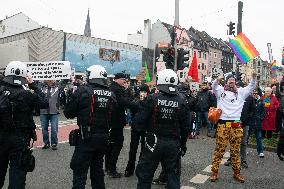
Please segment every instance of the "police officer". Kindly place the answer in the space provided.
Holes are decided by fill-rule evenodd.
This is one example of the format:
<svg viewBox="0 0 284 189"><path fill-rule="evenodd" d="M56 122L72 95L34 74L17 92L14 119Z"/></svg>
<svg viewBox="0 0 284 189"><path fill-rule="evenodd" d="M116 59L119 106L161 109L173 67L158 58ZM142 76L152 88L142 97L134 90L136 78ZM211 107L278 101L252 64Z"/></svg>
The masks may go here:
<svg viewBox="0 0 284 189"><path fill-rule="evenodd" d="M112 110L111 110L115 105L115 98L107 86L107 73L104 67L97 65L93 65L87 69L87 80L88 84L79 88L71 97L71 100L65 105L64 114L67 118L73 118L77 117L77 123L79 127L78 133L72 132L75 136L69 136L74 139L74 144L69 143L75 146L75 150L71 161L70 166L73 171L73 189L85 188L86 181L89 167L90 167L90 172L91 184L93 189L105 189L103 166L103 159L106 149L108 141L109 122Z"/></svg>
<svg viewBox="0 0 284 189"><path fill-rule="evenodd" d="M118 106L118 108L113 111L112 116L111 122L110 139L110 144L109 144L105 159L105 168L108 175L113 178L119 178L123 175L121 173L117 172L117 167L116 167L119 155L121 150L123 146L124 137L123 134L123 129L126 124L126 118L125 113L126 109L130 109L131 111L135 111L138 107L136 103L131 101L127 95L126 92L127 83L128 77L126 74L122 73L117 73L114 78L114 80L111 85L110 87L111 91L115 94Z"/></svg>
<svg viewBox="0 0 284 189"><path fill-rule="evenodd" d="M35 164L31 149L30 148L30 143L31 139L36 140L35 127L33 116L33 110L35 107L44 108L48 107L48 103L47 99L40 89L40 88L35 85L32 80L31 75L28 75L26 64L18 61L11 61L6 67L3 80L0 91L0 150L0 188L3 187L8 166L8 164L10 165L9 172L9 189L21 189L25 188L26 174L29 172L33 171ZM30 89L34 91L26 90L24 86L27 82Z"/></svg>
<svg viewBox="0 0 284 189"><path fill-rule="evenodd" d="M178 158L179 150L181 148L184 154L186 152L187 130L187 119L184 99L178 94L176 87L178 83L178 79L177 74L172 70L166 69L159 72L157 80L158 93L148 96L145 105L140 112L137 113L134 120L138 130L146 130L145 149L143 150L141 159L140 159L136 169L136 173L138 180L137 189L147 189L151 188L151 183L156 169L160 161L163 165L164 164L166 172L168 176L167 187L169 189L180 189L180 180L175 172L176 162Z"/></svg>

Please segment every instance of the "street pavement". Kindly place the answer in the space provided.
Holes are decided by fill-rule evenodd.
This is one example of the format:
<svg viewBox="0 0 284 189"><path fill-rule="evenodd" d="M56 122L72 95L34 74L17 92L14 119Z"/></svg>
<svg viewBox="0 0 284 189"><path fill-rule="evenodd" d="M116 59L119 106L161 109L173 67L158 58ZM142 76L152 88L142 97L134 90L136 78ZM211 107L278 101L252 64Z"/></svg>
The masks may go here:
<svg viewBox="0 0 284 189"><path fill-rule="evenodd" d="M265 158L262 159L257 156L255 149L248 148L248 156L247 156L249 168L242 170L242 174L246 177L246 182L242 184L233 180L231 167L221 166L216 183L211 183L209 179L210 173L210 166L215 144L215 140L202 135L199 139L188 140L187 145L187 153L182 160L182 169L181 184L183 189L258 189L284 189L284 163L279 161L275 153L269 152L265 152ZM34 118L39 127L37 132L39 140L35 145L34 154L36 158L36 166L35 170L27 175L26 189L61 189L72 188L72 172L69 165L74 148L69 146L68 141L68 135L71 129L76 128L75 120L66 120L61 114L59 118L59 141L58 150L54 151L50 149L44 150L41 149L42 144L39 117ZM136 188L137 180L136 175L126 179L125 177L117 179L109 178L106 174L105 179L107 189L132 189ZM118 161L118 171L123 172L126 166L128 158L128 153L130 141L130 129L125 127L124 132L125 139L123 148ZM162 186L154 186L153 184L152 189L160 189L165 188ZM222 162L224 163L230 154L226 153ZM88 179L86 188L91 188L90 179ZM160 165L155 174L155 178L160 173ZM7 184L8 176L7 176L4 188L7 188Z"/></svg>

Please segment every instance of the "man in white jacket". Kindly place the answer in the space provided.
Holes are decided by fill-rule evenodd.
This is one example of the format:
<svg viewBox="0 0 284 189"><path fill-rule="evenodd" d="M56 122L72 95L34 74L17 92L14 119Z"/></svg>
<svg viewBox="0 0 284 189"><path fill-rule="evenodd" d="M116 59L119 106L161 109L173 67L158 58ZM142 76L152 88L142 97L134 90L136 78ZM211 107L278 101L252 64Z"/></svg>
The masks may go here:
<svg viewBox="0 0 284 189"><path fill-rule="evenodd" d="M213 158L212 167L211 169L212 173L210 179L214 183L217 179L217 175L221 161L228 143L230 144L230 151L232 164L232 168L234 172L234 179L242 183L246 180L241 176L240 171L240 160L239 156L240 146L243 134L243 131L240 120L242 110L245 100L251 93L256 86L256 75L254 72L252 75L252 79L247 87L242 88L236 88L236 81L235 76L231 74L226 77L226 83L224 87L223 87L218 84L223 78L223 76L219 76L218 79L213 81L212 86L213 92L217 98L217 107L221 109L222 113L218 122L217 131L216 147Z"/></svg>

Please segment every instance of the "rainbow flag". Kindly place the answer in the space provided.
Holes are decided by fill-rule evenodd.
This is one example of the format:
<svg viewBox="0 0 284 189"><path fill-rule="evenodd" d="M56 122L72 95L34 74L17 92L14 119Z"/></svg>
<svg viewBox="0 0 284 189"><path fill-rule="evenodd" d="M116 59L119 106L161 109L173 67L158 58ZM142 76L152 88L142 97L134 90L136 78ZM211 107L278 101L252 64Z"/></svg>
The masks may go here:
<svg viewBox="0 0 284 189"><path fill-rule="evenodd" d="M274 60L271 65L271 70L275 70L274 71L278 69L278 67L276 63L276 60Z"/></svg>
<svg viewBox="0 0 284 189"><path fill-rule="evenodd" d="M240 61L240 62L244 64L248 62L258 56L259 56L259 52L258 52L250 41L243 33L239 33L234 39L229 39L229 44L233 51Z"/></svg>

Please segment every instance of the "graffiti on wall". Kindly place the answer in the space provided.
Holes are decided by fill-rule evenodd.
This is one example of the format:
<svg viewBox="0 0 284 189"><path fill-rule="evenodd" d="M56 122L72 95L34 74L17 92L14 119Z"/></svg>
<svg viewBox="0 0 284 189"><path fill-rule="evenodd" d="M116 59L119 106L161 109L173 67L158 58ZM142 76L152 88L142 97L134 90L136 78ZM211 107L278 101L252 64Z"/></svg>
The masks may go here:
<svg viewBox="0 0 284 189"><path fill-rule="evenodd" d="M115 61L119 62L120 60L120 51L118 50L108 49L104 48L100 48L99 51L99 56L102 60L106 61L115 62Z"/></svg>
<svg viewBox="0 0 284 189"><path fill-rule="evenodd" d="M133 50L120 48L116 48L109 46L99 46L95 44L91 43L83 43L75 41L67 40L66 45L65 60L70 62L72 67L78 72L84 72L89 66L97 64L103 66L107 70L108 74L114 74L125 71L125 73L130 74L131 77L135 77L141 69L142 65L142 50Z"/></svg>

